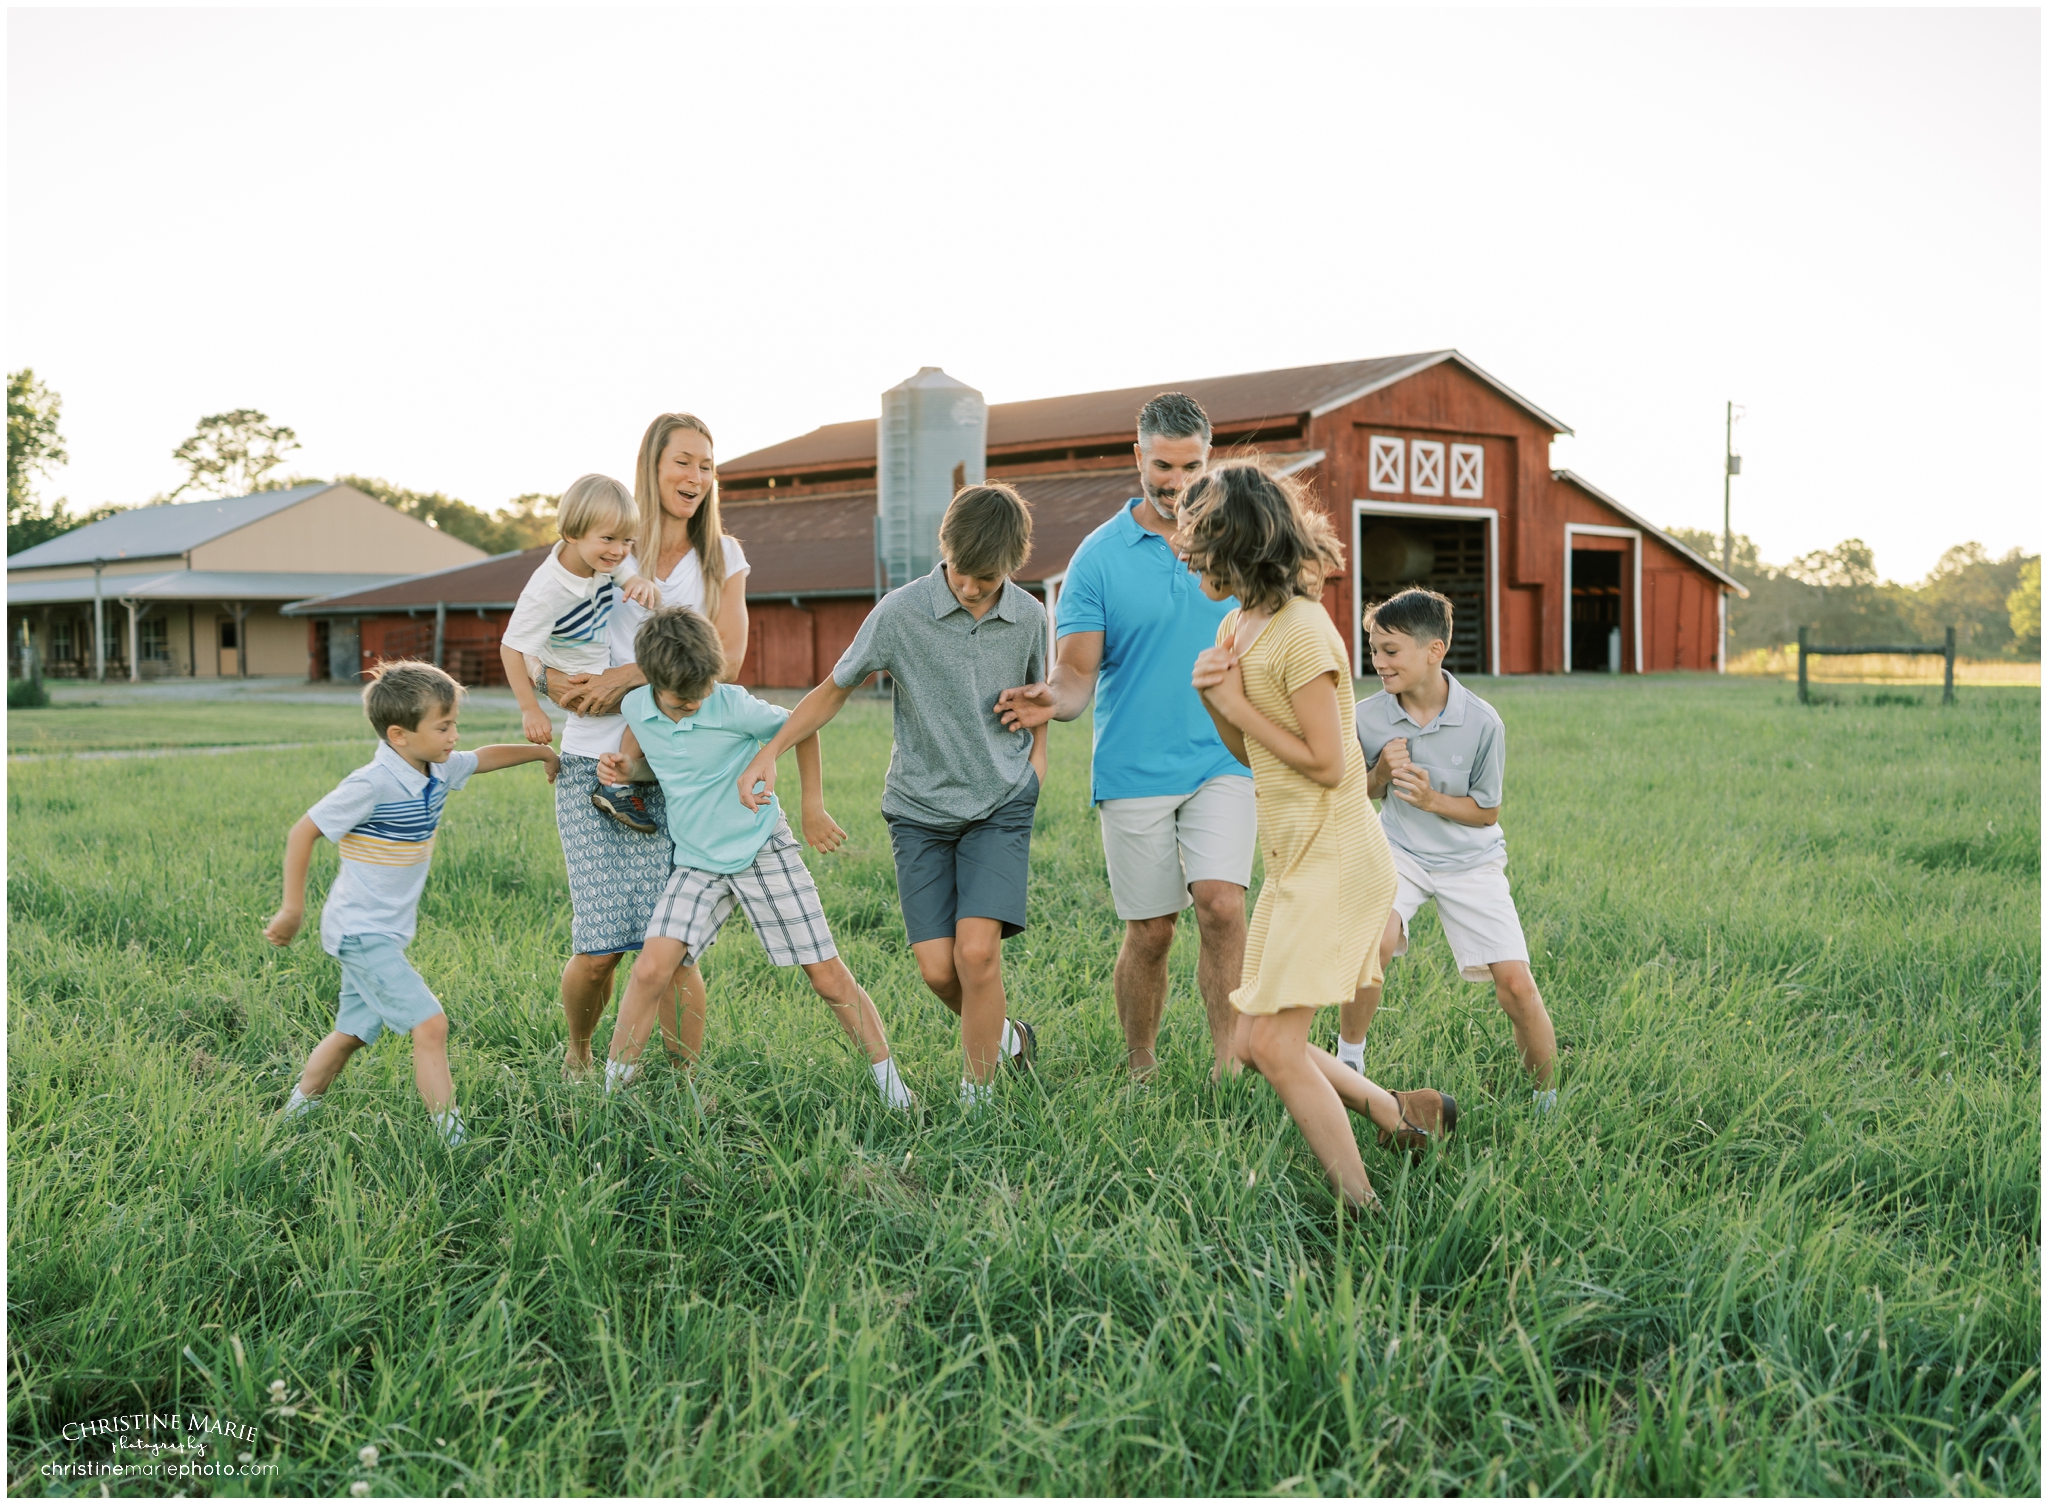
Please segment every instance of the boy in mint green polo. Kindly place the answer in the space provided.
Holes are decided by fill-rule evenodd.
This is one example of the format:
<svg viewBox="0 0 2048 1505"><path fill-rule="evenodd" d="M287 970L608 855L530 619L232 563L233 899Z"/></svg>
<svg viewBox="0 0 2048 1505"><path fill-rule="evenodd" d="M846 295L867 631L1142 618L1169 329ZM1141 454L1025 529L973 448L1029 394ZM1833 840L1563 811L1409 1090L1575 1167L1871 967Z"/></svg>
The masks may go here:
<svg viewBox="0 0 2048 1505"><path fill-rule="evenodd" d="M772 798L751 810L734 797L735 780L790 714L718 679L726 668L722 643L710 621L689 607L649 615L635 636L635 656L648 682L625 697L620 708L627 725L620 750L600 758L599 780L612 784L659 781L677 863L657 904L618 1015L604 1081L609 1093L629 1082L678 969L700 962L736 906L744 910L772 963L802 968L851 1040L865 1051L879 1092L889 1107L908 1108L911 1100L894 1063L882 1024L870 998L838 957L817 890L779 806ZM796 745L805 839L822 853L837 849L846 835L824 809L820 750L815 735Z"/></svg>

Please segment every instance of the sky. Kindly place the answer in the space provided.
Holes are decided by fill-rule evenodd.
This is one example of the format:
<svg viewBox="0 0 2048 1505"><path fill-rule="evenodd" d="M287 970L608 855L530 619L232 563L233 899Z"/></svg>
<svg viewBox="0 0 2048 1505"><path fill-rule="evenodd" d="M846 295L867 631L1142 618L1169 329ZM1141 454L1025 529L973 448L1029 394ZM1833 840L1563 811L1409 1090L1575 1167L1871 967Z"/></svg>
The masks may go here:
<svg viewBox="0 0 2048 1505"><path fill-rule="evenodd" d="M1889 578L1919 579L1951 543L2041 548L2041 37L2038 11L1396 11L1341 8L720 8L659 10L9 10L7 368L30 367L61 394L70 463L43 485L75 506L142 501L180 479L170 454L203 414L254 406L297 430L296 474L361 473L491 506L598 469L627 479L647 419L674 408L705 417L723 458L878 408L882 389L936 364L998 401L1452 347L1572 427L1552 456L1661 525L1720 528L1724 403L1741 403L1733 518L1773 562L1860 536Z"/></svg>

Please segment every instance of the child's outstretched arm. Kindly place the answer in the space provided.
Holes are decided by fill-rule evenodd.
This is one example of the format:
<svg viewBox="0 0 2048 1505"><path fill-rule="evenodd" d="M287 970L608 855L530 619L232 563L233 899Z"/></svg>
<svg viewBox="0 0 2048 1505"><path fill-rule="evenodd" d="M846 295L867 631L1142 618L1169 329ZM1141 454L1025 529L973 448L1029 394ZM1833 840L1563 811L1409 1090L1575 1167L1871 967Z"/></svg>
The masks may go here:
<svg viewBox="0 0 2048 1505"><path fill-rule="evenodd" d="M600 755L598 774L601 783L614 787L632 783L653 782L655 777L632 730L628 727L623 734L619 751Z"/></svg>
<svg viewBox="0 0 2048 1505"><path fill-rule="evenodd" d="M501 659L510 686L520 707L522 716L522 732L530 742L540 745L551 745L553 736L551 720L541 707L526 665L524 652L501 643Z"/></svg>
<svg viewBox="0 0 2048 1505"><path fill-rule="evenodd" d="M805 697L772 739L765 744L736 781L739 798L750 810L757 809L775 792L776 763L783 752L812 736L833 718L850 697L852 689L841 687L829 677Z"/></svg>
<svg viewBox="0 0 2048 1505"><path fill-rule="evenodd" d="M795 751L801 787L802 824L804 840L821 853L833 852L845 841L846 833L830 816L824 805L821 743L815 733L796 744Z"/></svg>
<svg viewBox="0 0 2048 1505"><path fill-rule="evenodd" d="M303 817L288 831L283 874L283 895L281 907L264 928L264 938L279 947L289 946L303 924L305 890L311 854L315 843L324 835L311 816Z"/></svg>
<svg viewBox="0 0 2048 1505"><path fill-rule="evenodd" d="M559 773L560 759L550 745L492 744L475 749L474 754L477 759L476 773L481 774L538 760L544 763L548 782L553 783Z"/></svg>

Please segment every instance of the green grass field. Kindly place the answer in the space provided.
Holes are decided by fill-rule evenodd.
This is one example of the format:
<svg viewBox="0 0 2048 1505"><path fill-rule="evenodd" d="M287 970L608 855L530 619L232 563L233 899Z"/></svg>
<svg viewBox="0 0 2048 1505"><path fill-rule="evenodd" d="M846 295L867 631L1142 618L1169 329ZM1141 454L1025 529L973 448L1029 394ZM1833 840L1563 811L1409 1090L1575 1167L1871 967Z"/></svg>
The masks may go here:
<svg viewBox="0 0 2048 1505"><path fill-rule="evenodd" d="M467 1493L2016 1493L2040 1489L2039 691L1974 689L1950 712L1923 696L1837 690L1838 704L1802 710L1776 682L1663 678L1485 686L1507 719L1510 873L1565 1054L1561 1112L1537 1122L1489 989L1459 983L1433 919L1394 973L1367 1055L1378 1081L1453 1090L1465 1113L1449 1147L1413 1170L1362 1140L1385 1214L1347 1222L1271 1092L1254 1078L1215 1092L1185 936L1154 1089L1126 1086L1108 980L1118 937L1086 793L1087 729L1060 726L1035 838L1031 929L1006 948L1014 1011L1040 1026L1042 1069L971 1120L956 1107L957 1035L906 954L877 799L889 743L886 706L860 702L825 736L832 807L853 841L815 866L843 951L882 1009L922 1115L890 1116L799 974L775 971L737 920L710 958L710 1042L693 1083L661 1066L621 1102L557 1080L569 911L547 786L531 767L481 778L450 805L412 956L454 1018L453 1066L476 1142L452 1154L431 1138L402 1040L359 1055L310 1124L274 1124L301 1059L331 1021L338 971L311 934L277 954L257 934L276 902L283 830L368 747L14 766L9 775L9 1489L97 1495L102 1481L40 1472L114 1457L105 1438L65 1442L67 1422L174 1408L255 1425L265 1478L116 1481L114 1492ZM147 726L82 727L70 744L149 737Z"/></svg>

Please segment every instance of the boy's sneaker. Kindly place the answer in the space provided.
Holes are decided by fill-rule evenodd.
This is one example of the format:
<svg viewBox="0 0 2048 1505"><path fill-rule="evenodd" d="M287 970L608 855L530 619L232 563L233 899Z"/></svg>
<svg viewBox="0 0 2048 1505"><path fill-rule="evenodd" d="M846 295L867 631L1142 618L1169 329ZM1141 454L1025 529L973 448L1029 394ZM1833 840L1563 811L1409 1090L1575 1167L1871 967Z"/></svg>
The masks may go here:
<svg viewBox="0 0 2048 1505"><path fill-rule="evenodd" d="M1018 1049L1006 1056L1007 1064L1018 1071L1030 1071L1034 1068L1037 1051L1035 1029L1029 1023L1013 1018L1005 1021L1014 1028L1018 1037Z"/></svg>
<svg viewBox="0 0 2048 1505"><path fill-rule="evenodd" d="M1557 1088L1532 1092L1532 1106L1537 1116L1542 1117L1553 1114L1557 1107Z"/></svg>
<svg viewBox="0 0 2048 1505"><path fill-rule="evenodd" d="M655 834L660 828L651 818L642 800L629 786L600 786L591 796L593 806L617 822L643 834Z"/></svg>

